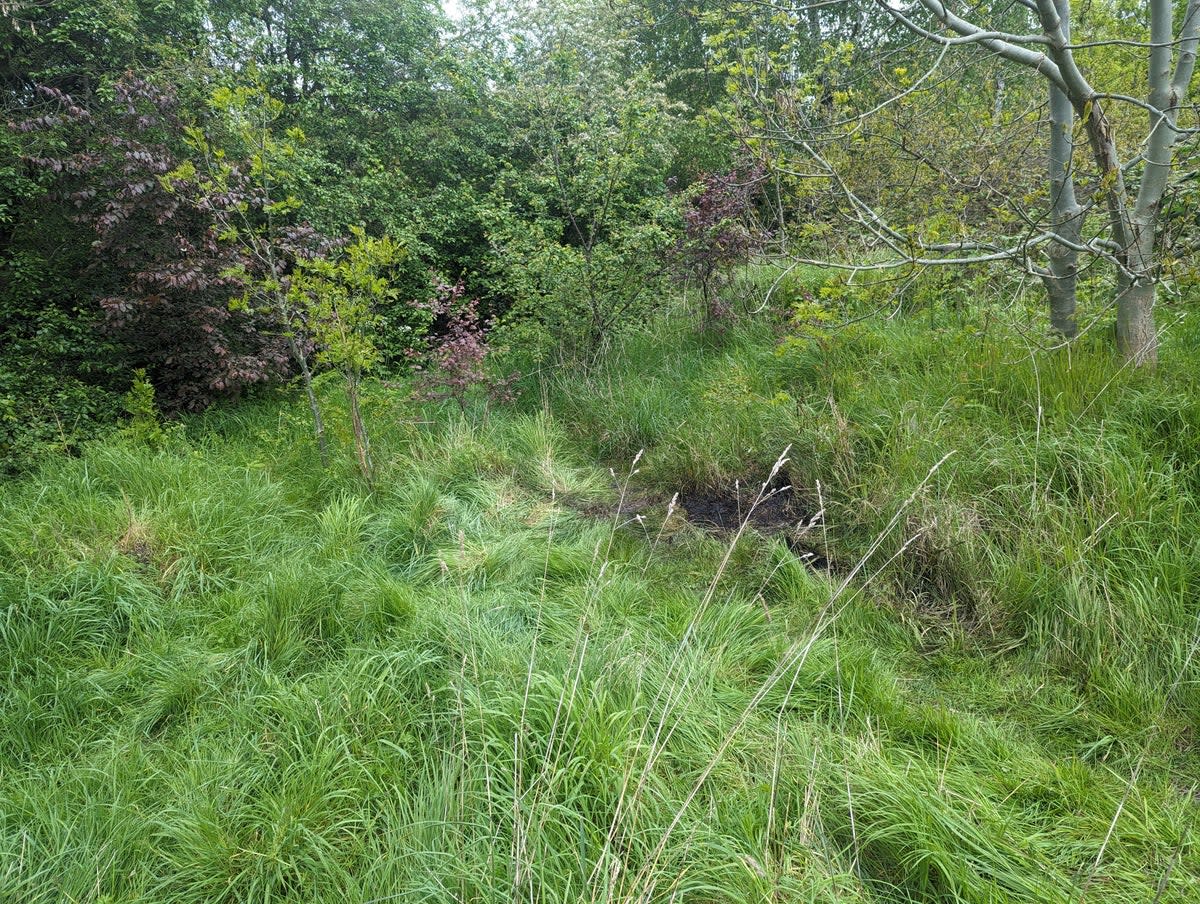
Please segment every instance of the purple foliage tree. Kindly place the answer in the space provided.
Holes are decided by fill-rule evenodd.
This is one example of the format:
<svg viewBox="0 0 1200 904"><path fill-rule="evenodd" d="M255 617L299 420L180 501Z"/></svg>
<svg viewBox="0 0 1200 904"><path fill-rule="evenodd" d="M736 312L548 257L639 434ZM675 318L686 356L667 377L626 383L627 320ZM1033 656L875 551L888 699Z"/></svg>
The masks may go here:
<svg viewBox="0 0 1200 904"><path fill-rule="evenodd" d="M719 296L723 278L732 265L744 261L759 242L760 236L751 223L753 210L765 177L765 172L760 164L744 168L736 168L724 173L710 173L701 177L698 188L685 207L683 213L684 230L675 250L678 272L699 284L706 314L711 322L727 317L731 309Z"/></svg>
<svg viewBox="0 0 1200 904"><path fill-rule="evenodd" d="M465 413L468 394L472 388L479 387L489 402L510 402L517 396L513 385L520 375L517 371L504 377L493 377L487 372L486 359L490 350L485 330L493 324L480 318L477 298L466 298L464 285L460 282L454 285L436 284L434 298L423 306L433 314L439 327L431 334L423 351L414 352L417 396L424 400L454 400Z"/></svg>
<svg viewBox="0 0 1200 904"><path fill-rule="evenodd" d="M255 208L265 203L244 180L235 179L215 189L198 178L179 178L184 158L178 149L185 129L174 92L130 73L115 84L112 106L87 110L56 88L39 88L49 110L44 114L13 125L19 132L46 132L46 152L26 157L26 164L58 177L58 191L96 233L90 269L99 311L99 325L123 346L128 365L149 370L161 402L168 410L202 409L219 397L236 396L250 386L286 376L294 362L285 327L271 312L239 304L260 264L237 245L221 240L219 212L237 207ZM286 254L303 255L314 239L301 229Z"/></svg>

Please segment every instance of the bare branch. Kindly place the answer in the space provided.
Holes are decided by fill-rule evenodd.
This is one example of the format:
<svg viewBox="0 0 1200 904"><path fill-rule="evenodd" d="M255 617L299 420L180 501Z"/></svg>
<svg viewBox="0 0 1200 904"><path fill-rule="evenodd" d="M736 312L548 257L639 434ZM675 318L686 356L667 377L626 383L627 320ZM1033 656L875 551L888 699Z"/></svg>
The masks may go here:
<svg viewBox="0 0 1200 904"><path fill-rule="evenodd" d="M922 27L901 10L893 6L886 0L875 0L877 6L902 25L917 35L937 43L975 43L985 47L1007 60L1035 70L1066 90L1058 65L1043 52L1036 52L1019 45L1032 43L1049 45L1046 35L1021 35L985 29L950 12L941 0L919 0L920 4L938 23L959 35L960 39L951 39Z"/></svg>
<svg viewBox="0 0 1200 904"><path fill-rule="evenodd" d="M1108 99L1138 107L1150 114L1153 123L1157 124L1161 120L1164 127L1181 135L1188 135L1197 133L1197 129L1181 128L1176 125L1173 114L1166 110L1161 109L1153 104L1133 96L1123 94L1104 92L1097 92L1093 95L1093 99Z"/></svg>

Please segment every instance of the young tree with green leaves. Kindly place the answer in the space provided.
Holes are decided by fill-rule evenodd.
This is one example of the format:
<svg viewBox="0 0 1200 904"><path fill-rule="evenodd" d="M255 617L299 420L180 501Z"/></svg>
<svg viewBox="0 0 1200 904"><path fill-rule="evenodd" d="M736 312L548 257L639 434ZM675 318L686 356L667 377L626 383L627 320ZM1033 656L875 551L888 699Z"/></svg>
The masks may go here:
<svg viewBox="0 0 1200 904"><path fill-rule="evenodd" d="M1007 62L1036 72L1049 86L1056 136L1050 153L1055 212L1047 233L1050 244L1104 258L1116 271L1116 340L1121 353L1135 365L1153 365L1157 359L1158 336L1153 313L1162 270L1158 254L1158 220L1163 198L1172 177L1178 146L1194 138L1197 130L1180 124L1180 114L1185 113L1200 40L1200 1L1188 0L1180 15L1173 0L1149 0L1137 10L1146 27L1119 35L1072 35L1069 0L1028 0L1029 29L1017 32L972 15L959 16L939 0L921 0L914 6L901 6L875 1L912 33L942 46L971 45L987 50ZM1087 213L1075 211L1067 174L1074 164L1073 145L1064 135L1076 124L1090 147L1097 180L1095 199L1106 213L1106 233L1080 243L1073 222ZM1135 96L1100 81L1112 72L1101 52L1117 53L1135 47L1145 64L1144 97ZM1144 113L1147 124L1132 143L1119 134L1109 108L1123 103ZM919 14L932 19L936 32L920 22ZM1056 280L1071 274L1051 273ZM1071 123L1067 106L1075 113Z"/></svg>
<svg viewBox="0 0 1200 904"><path fill-rule="evenodd" d="M213 134L194 124L184 130L192 157L162 178L172 190L195 196L217 221L219 242L236 251L235 263L227 270L245 289L236 307L268 315L282 330L293 360L300 373L322 462L328 463L328 448L323 417L314 386L312 360L313 338L301 314L293 306L288 284L298 262L325 257L335 243L296 220L302 203L290 190L307 161L303 151L304 133L298 127L280 128L284 104L267 93L260 83L231 88L222 87L213 92L208 103L221 130Z"/></svg>
<svg viewBox="0 0 1200 904"><path fill-rule="evenodd" d="M329 366L341 374L345 383L357 466L361 477L370 487L375 479L367 428L362 414L361 393L363 376L379 364L381 356L375 340L383 321L378 311L384 303L395 301L397 293L387 278L388 271L403 260L406 250L390 238L374 238L367 236L361 227L352 227L353 240L334 255L302 261L289 281L287 299L294 318L305 325L315 344L317 362ZM411 330L411 339L414 349L423 335L423 331Z"/></svg>

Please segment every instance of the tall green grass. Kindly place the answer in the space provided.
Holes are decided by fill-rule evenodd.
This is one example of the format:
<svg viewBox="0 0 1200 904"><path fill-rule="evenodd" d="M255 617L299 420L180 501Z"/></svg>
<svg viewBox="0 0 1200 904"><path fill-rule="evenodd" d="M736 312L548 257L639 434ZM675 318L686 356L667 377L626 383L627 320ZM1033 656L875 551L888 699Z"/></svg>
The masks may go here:
<svg viewBox="0 0 1200 904"><path fill-rule="evenodd" d="M324 473L306 437L302 405L284 397L197 419L162 452L110 440L3 489L0 532L0 900L17 902L538 901L1188 902L1200 897L1196 825L1197 549L1194 348L1182 330L1155 376L1127 374L1098 347L1058 356L1020 354L1011 343L901 322L866 325L779 349L780 332L762 323L703 338L681 319L629 339L589 375L530 377L523 405L476 420L412 406L380 387L370 401L380 475L373 495L357 482L349 459ZM804 541L829 553L831 572L812 571L776 536L710 536L666 509L675 490L741 488L748 509L776 464L816 520Z"/></svg>
<svg viewBox="0 0 1200 904"><path fill-rule="evenodd" d="M781 334L764 324L740 330L714 353L685 329L630 341L585 383L575 378L557 383L550 407L596 455L621 461L644 448L646 484L662 488L751 486L784 447L792 448L786 475L812 513L823 511L821 538L844 568L857 561L915 488L917 496L881 551L893 604L921 629L925 613L940 627L948 618L957 620L973 643L1018 647L1020 654L1085 684L1109 685L1114 706L1139 725L1172 685L1178 713L1197 711L1193 680L1178 680L1196 636L1200 582L1200 531L1197 527L1197 480L1200 476L1200 386L1196 386L1196 345L1184 329L1168 343L1159 374L1128 373L1099 342L1054 354L1031 353L1009 337L987 339L963 330L930 332L922 323L899 321L882 327L858 325L806 342L781 345ZM951 457L930 477L929 470L946 455Z"/></svg>

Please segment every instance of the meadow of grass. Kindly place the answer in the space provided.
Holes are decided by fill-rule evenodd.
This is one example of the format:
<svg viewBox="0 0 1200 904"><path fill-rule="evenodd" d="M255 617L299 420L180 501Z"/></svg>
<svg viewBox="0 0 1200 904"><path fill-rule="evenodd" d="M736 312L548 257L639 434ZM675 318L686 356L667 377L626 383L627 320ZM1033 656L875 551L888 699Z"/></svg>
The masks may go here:
<svg viewBox="0 0 1200 904"><path fill-rule="evenodd" d="M382 386L368 400L379 476L373 493L355 479L349 454L324 472L307 437L302 400L280 395L190 420L157 450L117 436L3 487L0 517L0 902L357 902L411 901L648 902L1186 902L1200 900L1197 618L1200 614L1200 336L1185 322L1168 335L1157 374L1128 373L1099 343L1030 354L1014 336L904 319L802 331L794 342L764 319L704 337L679 317L620 343L592 372L530 375L517 406L470 414L416 405ZM793 488L798 531L712 534L688 522L673 493L737 492L748 512L772 471ZM818 551L829 568L807 566L800 549Z"/></svg>

